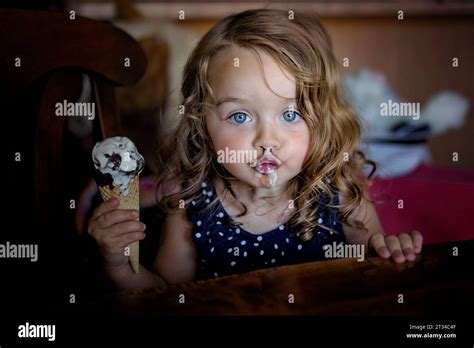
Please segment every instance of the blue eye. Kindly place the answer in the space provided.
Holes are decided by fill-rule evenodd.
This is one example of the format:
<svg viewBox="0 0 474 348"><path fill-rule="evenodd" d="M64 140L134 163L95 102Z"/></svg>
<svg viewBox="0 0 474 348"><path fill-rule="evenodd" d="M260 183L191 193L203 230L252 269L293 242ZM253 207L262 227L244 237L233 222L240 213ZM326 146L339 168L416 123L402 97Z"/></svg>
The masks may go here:
<svg viewBox="0 0 474 348"><path fill-rule="evenodd" d="M284 120L291 123L295 123L297 121L301 118L300 114L297 111L293 110L287 110L282 115Z"/></svg>
<svg viewBox="0 0 474 348"><path fill-rule="evenodd" d="M250 119L250 118L247 114L240 112L238 112L233 114L227 119L231 120L232 123L241 124L246 123L247 119L251 120Z"/></svg>

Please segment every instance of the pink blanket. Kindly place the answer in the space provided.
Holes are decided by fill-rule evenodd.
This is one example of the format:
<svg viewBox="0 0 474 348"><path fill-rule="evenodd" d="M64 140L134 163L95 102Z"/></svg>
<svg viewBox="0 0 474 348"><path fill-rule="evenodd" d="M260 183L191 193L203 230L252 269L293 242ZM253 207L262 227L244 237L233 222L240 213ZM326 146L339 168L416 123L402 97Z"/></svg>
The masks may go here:
<svg viewBox="0 0 474 348"><path fill-rule="evenodd" d="M474 171L470 170L420 165L412 172L402 177L387 179L376 179L370 190L373 200L377 201L376 208L380 219L386 233L391 234L409 232L416 229L423 235L425 244L462 240L474 239L474 205L472 201L474 197Z"/></svg>

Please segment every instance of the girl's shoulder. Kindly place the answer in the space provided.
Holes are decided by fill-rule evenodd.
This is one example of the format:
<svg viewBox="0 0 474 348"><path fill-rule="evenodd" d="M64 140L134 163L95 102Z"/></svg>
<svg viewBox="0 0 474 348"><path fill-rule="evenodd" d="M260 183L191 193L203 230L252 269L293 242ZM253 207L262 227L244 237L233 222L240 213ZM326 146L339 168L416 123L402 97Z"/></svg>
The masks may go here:
<svg viewBox="0 0 474 348"><path fill-rule="evenodd" d="M214 200L215 194L213 188L211 179L205 179L200 185L199 189L196 193L195 197L190 200L184 199L182 205L179 202L179 208L183 210L188 221L194 224L199 223L199 221L205 219L207 209L210 205L209 203ZM165 197L181 192L186 189L187 185L185 183L181 183L176 180L171 180L167 181L164 181L157 185L157 201L160 202Z"/></svg>
<svg viewBox="0 0 474 348"><path fill-rule="evenodd" d="M189 221L197 223L199 221L208 220L212 213L211 208L215 205L216 201L216 192L212 181L209 177L201 183L198 191L196 197L189 202L186 207L186 215Z"/></svg>
<svg viewBox="0 0 474 348"><path fill-rule="evenodd" d="M323 189L319 190L320 196L318 201L317 204L321 204L326 206L330 206L339 205L340 199L340 191L337 187L332 181L328 181L327 184L329 188L332 195L332 197L327 194Z"/></svg>

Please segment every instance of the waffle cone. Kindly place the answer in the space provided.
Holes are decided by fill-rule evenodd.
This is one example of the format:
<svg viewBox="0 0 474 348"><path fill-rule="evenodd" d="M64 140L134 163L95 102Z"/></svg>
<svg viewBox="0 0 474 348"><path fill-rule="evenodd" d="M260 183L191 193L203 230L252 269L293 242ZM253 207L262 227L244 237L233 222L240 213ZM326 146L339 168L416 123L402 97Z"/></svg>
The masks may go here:
<svg viewBox="0 0 474 348"><path fill-rule="evenodd" d="M102 198L105 201L115 198L119 199L119 204L118 209L130 209L139 210L139 176L134 176L130 181L128 187L128 194L124 196L121 192L119 187L117 186L112 189L108 186L99 186L99 190ZM135 273L139 273L139 240L128 245L129 251L129 257L132 268Z"/></svg>

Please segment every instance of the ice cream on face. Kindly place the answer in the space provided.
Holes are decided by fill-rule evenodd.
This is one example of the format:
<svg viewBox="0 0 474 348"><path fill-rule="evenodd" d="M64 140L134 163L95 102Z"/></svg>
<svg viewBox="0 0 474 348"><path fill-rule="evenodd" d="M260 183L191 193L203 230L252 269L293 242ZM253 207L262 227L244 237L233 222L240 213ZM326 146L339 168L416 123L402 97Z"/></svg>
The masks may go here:
<svg viewBox="0 0 474 348"><path fill-rule="evenodd" d="M270 148L265 148L264 154L261 159L256 162L253 162L249 165L253 168L258 172L254 174L260 179L261 184L269 188L271 188L275 186L278 178L277 171L281 165L281 161L277 158L271 154Z"/></svg>
<svg viewBox="0 0 474 348"><path fill-rule="evenodd" d="M119 187L123 195L127 195L129 183L131 179L142 171L144 166L144 158L138 151L136 147L132 141L126 137L111 137L97 143L94 147L92 153L92 157L96 171L100 172L96 179L100 186L110 186Z"/></svg>

